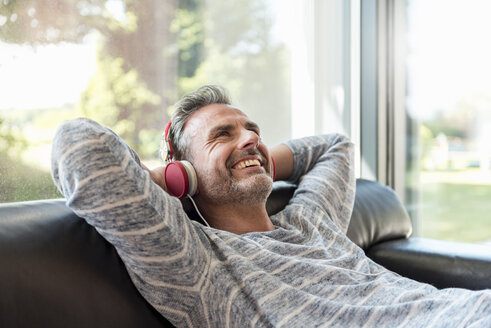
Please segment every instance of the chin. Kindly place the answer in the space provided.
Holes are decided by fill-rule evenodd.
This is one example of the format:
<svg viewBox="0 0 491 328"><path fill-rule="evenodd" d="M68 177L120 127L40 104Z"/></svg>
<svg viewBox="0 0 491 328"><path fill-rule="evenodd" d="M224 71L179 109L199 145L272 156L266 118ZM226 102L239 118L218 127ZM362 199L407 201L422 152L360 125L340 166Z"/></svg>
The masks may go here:
<svg viewBox="0 0 491 328"><path fill-rule="evenodd" d="M265 203L272 190L273 181L272 178L266 175L258 175L246 180L239 184L238 190L241 195L240 199L241 199L240 203L247 204Z"/></svg>
<svg viewBox="0 0 491 328"><path fill-rule="evenodd" d="M265 204L267 199L271 192L273 183L272 178L265 174L256 174L240 180L231 178L222 180L222 184L216 181L202 181L201 197L212 204L239 204L246 205Z"/></svg>

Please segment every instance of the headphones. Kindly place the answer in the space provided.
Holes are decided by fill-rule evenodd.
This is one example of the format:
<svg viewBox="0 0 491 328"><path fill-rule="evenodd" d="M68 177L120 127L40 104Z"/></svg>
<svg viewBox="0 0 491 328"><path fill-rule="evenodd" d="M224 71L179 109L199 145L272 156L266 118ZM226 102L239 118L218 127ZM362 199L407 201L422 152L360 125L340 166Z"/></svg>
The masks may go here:
<svg viewBox="0 0 491 328"><path fill-rule="evenodd" d="M169 121L162 136L160 150L161 158L166 164L164 171L164 179L167 191L171 195L180 198L187 196L185 195L194 196L197 192L197 188L198 182L196 172L194 168L190 162L184 160L180 161L173 161L173 150L172 145L168 137L169 130L171 125L171 121Z"/></svg>
<svg viewBox="0 0 491 328"><path fill-rule="evenodd" d="M167 188L167 192L171 195L179 198L183 198L187 195L192 196L196 195L198 191L198 184L197 175L195 170L191 163L185 160L179 161L173 161L173 150L171 142L168 137L168 135L172 122L169 121L162 136L160 150L160 154L162 159L166 164L164 171L164 180ZM271 158L273 169L273 181L276 181L276 166L273 157Z"/></svg>

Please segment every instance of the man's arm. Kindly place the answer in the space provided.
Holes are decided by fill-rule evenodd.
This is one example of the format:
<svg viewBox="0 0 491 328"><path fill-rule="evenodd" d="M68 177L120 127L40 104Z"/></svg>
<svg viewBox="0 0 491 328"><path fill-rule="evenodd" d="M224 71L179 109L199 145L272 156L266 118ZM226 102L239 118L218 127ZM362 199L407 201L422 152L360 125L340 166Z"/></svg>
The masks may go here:
<svg viewBox="0 0 491 328"><path fill-rule="evenodd" d="M65 197L69 206L115 246L129 270L135 273L145 281L162 280L172 283L181 283L187 278L193 281L204 269L204 262L207 256L194 226L187 217L178 199L170 196L152 181L149 174L144 170L136 153L110 130L88 119L80 119L66 122L60 127L53 141L52 164L52 173L55 183Z"/></svg>
<svg viewBox="0 0 491 328"><path fill-rule="evenodd" d="M298 185L294 198L292 202L322 209L343 232L347 231L353 207L355 188L355 182L353 166L353 145L347 137L339 134L331 134L292 140L285 143L293 155L293 169L288 180ZM290 160L286 150L282 150L280 156L285 156L287 165L285 167L290 169Z"/></svg>
<svg viewBox="0 0 491 328"><path fill-rule="evenodd" d="M153 182L159 186L165 191L167 191L165 182L164 175L165 166L159 166L153 169L149 169L144 163L141 163L142 168L148 172L149 172L151 178Z"/></svg>
<svg viewBox="0 0 491 328"><path fill-rule="evenodd" d="M276 180L288 180L293 172L294 161L294 157L292 152L285 144L281 144L271 148L270 151L271 156L274 158L276 167Z"/></svg>

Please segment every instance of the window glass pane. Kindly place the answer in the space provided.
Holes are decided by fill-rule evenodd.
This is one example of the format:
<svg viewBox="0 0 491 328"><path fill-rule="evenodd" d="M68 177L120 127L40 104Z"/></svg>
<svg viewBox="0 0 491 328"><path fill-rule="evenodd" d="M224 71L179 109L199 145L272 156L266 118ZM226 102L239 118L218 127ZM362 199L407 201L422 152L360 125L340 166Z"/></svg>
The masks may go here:
<svg viewBox="0 0 491 328"><path fill-rule="evenodd" d="M409 149L408 166L408 207L417 224L417 228L422 236L441 239L478 242L491 239L491 73L491 45L489 41L491 2L484 0L436 1L408 0L408 47L407 114L410 122L408 140Z"/></svg>
<svg viewBox="0 0 491 328"><path fill-rule="evenodd" d="M328 21L344 26L347 2L337 1L327 6L323 1L301 2L290 0L188 0L184 1L164 0L106 0L102 1L62 0L43 1L31 0L2 0L0 7L0 202L60 197L52 183L49 172L50 162L50 143L56 128L63 120L80 116L90 117L111 128L127 141L150 167L158 165L158 147L162 130L172 113L172 105L184 94L204 84L221 84L230 91L234 104L241 108L262 127L262 137L268 145L273 145L292 137L292 99L296 99L297 117L321 103L304 93L319 89L337 99L336 116L343 111L350 92L336 81L337 94L324 87L292 88L293 72L309 72L296 79L303 85L319 85L317 63L332 60L326 67L342 67L336 77L345 75L349 48L339 44L345 37L337 37L332 32L329 40L316 37L318 28L326 28ZM344 50L334 60L315 54L314 42L321 42L326 50L330 40L337 40L331 48ZM297 123L297 130L305 134L317 132L312 129L300 129ZM327 20L320 15L321 11L337 19ZM322 115L308 117L311 121L320 119ZM307 54L303 61L298 53ZM349 32L340 30L340 36Z"/></svg>

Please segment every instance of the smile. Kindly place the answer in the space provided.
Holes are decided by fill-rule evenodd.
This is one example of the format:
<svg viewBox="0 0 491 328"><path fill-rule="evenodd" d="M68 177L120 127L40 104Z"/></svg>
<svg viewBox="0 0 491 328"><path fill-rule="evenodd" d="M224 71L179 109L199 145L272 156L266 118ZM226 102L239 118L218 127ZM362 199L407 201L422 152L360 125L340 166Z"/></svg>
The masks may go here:
<svg viewBox="0 0 491 328"><path fill-rule="evenodd" d="M247 160L243 160L234 165L233 169L241 169L249 167L259 167L261 166L261 162L257 159L245 159Z"/></svg>

